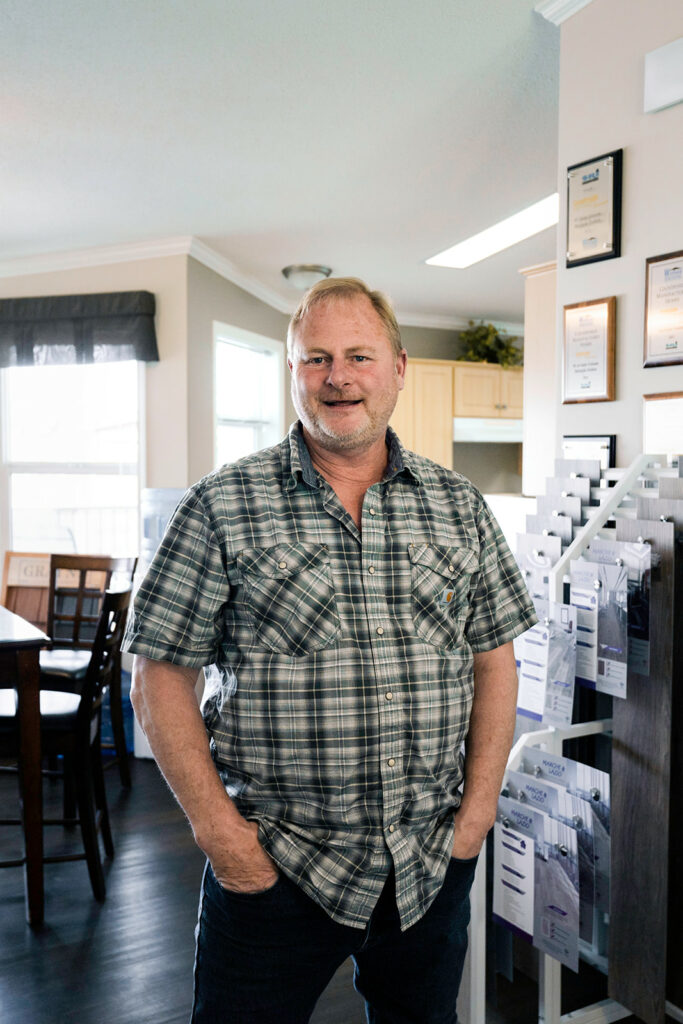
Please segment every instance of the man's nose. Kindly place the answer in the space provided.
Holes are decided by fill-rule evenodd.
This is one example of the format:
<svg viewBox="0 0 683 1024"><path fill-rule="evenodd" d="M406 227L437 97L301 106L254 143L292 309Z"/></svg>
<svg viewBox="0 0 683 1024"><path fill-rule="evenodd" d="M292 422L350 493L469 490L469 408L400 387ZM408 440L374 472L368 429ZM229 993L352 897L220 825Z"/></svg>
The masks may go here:
<svg viewBox="0 0 683 1024"><path fill-rule="evenodd" d="M339 391L350 384L350 373L348 365L346 361L342 359L341 360L333 359L330 364L328 374L325 382Z"/></svg>

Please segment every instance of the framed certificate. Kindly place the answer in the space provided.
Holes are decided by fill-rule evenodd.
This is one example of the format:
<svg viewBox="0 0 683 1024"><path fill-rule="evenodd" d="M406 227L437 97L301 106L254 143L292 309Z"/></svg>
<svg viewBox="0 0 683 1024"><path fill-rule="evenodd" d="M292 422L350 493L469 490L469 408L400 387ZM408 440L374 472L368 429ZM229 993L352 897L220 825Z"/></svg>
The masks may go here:
<svg viewBox="0 0 683 1024"><path fill-rule="evenodd" d="M622 149L620 149L589 161L570 166L567 170L567 219L566 264L567 268L620 256L621 230Z"/></svg>
<svg viewBox="0 0 683 1024"><path fill-rule="evenodd" d="M648 367L683 363L683 250L665 255L648 258L646 264L644 354L643 366Z"/></svg>
<svg viewBox="0 0 683 1024"><path fill-rule="evenodd" d="M609 401L614 400L616 296L564 306L563 379L563 404L584 402Z"/></svg>

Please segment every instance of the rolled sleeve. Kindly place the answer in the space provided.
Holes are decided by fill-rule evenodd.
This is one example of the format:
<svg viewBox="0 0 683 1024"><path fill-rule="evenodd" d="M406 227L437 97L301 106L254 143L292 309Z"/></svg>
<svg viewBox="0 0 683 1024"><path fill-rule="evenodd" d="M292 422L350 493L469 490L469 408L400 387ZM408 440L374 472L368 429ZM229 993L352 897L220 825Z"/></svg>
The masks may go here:
<svg viewBox="0 0 683 1024"><path fill-rule="evenodd" d="M471 649L476 653L491 650L512 640L533 625L537 620L532 601L515 560L490 509L482 498L482 506L478 518L478 527L480 547L480 563L477 582L472 597L465 634Z"/></svg>
<svg viewBox="0 0 683 1024"><path fill-rule="evenodd" d="M201 491L195 488L187 492L177 508L156 554L136 594L122 649L156 660L197 668L213 663L216 659L222 633L222 608L229 599L230 589L218 542L202 500Z"/></svg>

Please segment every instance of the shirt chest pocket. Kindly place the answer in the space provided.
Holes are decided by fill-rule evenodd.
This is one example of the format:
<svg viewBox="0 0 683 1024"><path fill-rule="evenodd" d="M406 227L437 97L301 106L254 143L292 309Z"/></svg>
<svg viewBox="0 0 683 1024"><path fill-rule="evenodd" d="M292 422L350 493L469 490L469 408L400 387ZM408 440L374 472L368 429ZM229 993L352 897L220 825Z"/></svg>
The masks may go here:
<svg viewBox="0 0 683 1024"><path fill-rule="evenodd" d="M236 561L244 583L244 598L247 614L252 620L259 645L276 653L300 656L328 647L339 637L340 627L328 550L322 545L297 543L242 550Z"/></svg>
<svg viewBox="0 0 683 1024"><path fill-rule="evenodd" d="M411 564L411 587L413 619L416 632L431 645L445 649L451 648L461 642L469 608L469 594L472 576L478 566L478 555L472 548L443 546L429 543L416 543L408 545L408 552Z"/></svg>

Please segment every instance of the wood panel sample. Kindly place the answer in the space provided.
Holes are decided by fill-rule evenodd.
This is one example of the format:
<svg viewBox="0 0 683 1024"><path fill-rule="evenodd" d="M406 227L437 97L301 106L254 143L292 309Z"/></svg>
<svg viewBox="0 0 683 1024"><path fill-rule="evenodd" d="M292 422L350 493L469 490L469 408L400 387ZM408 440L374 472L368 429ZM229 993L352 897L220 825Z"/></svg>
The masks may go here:
<svg viewBox="0 0 683 1024"><path fill-rule="evenodd" d="M669 851L673 665L674 587L674 524L670 522L617 519L617 541L635 541L640 537L652 544L652 551L660 555L660 565L652 571L650 601L650 678L628 672L628 699L613 701L612 792L612 867L610 892L609 995L648 1024L663 1024L665 1018L667 950L668 855Z"/></svg>

